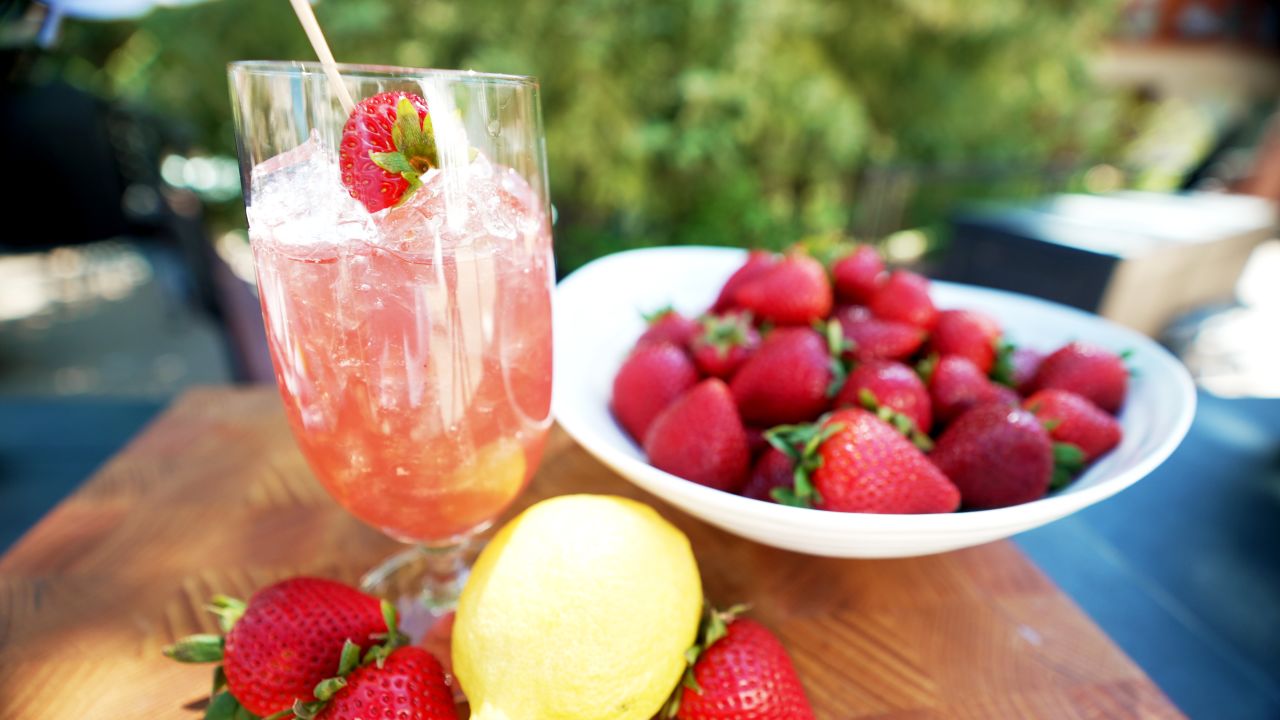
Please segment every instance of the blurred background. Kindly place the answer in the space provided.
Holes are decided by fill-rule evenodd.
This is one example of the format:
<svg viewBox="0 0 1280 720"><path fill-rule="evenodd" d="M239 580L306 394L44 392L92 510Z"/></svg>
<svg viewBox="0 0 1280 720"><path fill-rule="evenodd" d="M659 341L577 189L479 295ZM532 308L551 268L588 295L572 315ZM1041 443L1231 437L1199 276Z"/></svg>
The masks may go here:
<svg viewBox="0 0 1280 720"><path fill-rule="evenodd" d="M542 83L560 275L606 253L645 245L696 244L781 247L850 237L877 243L890 258L944 278L1028 292L1098 312L1157 337L1183 358L1201 386L1200 411L1190 438L1160 473L1111 502L1022 538L1021 543L1192 716L1280 718L1280 241L1275 240L1280 184L1280 3L1273 0L757 0L324 0L314 7L340 61L535 74ZM234 59L309 59L312 52L285 0L1 0L0 10L0 157L5 173L0 232L0 550L12 542L180 391L195 384L272 381L253 284L224 67Z"/></svg>

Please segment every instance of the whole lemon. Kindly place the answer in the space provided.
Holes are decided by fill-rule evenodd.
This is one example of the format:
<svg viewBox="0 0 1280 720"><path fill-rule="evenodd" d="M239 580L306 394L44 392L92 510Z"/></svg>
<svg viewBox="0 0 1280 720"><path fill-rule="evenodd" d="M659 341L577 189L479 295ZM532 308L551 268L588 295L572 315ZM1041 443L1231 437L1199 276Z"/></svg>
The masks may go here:
<svg viewBox="0 0 1280 720"><path fill-rule="evenodd" d="M501 529L477 559L458 605L452 640L453 670L472 707L472 720L642 720L653 717L677 683L685 667L684 652L694 643L702 607L702 591L697 567L687 537L645 504L613 496L571 495L549 499L532 506Z"/></svg>

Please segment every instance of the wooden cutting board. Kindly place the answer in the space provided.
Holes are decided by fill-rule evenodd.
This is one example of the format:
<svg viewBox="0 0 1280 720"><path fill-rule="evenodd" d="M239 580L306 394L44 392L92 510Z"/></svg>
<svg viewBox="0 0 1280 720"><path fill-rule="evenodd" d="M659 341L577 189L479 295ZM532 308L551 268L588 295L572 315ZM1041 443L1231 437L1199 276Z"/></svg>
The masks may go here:
<svg viewBox="0 0 1280 720"><path fill-rule="evenodd" d="M303 572L353 581L397 546L343 512L315 482L290 437L275 389L218 389L189 392L0 559L0 718L195 718L210 677L208 668L177 665L162 658L160 648L182 635L216 629L202 605L216 591L246 597L262 584ZM865 718L1170 718L1182 716L1137 667L1009 541L932 557L871 561L816 558L768 548L720 531L659 502L607 470L558 429L553 432L543 464L519 506L553 495L575 492L613 493L646 500L690 535L709 597L716 603L751 602L755 618L772 627L788 647L820 719Z"/></svg>

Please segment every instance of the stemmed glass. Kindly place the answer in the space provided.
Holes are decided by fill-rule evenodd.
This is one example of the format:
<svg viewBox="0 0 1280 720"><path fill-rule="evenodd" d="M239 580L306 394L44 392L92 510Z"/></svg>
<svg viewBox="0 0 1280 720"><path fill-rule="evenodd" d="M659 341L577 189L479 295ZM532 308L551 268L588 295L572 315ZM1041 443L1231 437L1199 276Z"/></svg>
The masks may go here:
<svg viewBox="0 0 1280 720"><path fill-rule="evenodd" d="M385 595L400 595L402 615L420 634L434 616L453 607L466 575L465 545L511 504L537 467L550 423L552 250L538 84L533 78L466 72L336 65L347 98L316 62L237 62L229 67L242 179L262 309L276 377L293 435L316 476L332 496L356 517L410 546L364 576L365 589ZM351 104L388 92L408 93L425 103L436 157L412 168L420 186L376 212L349 192L342 179L354 153L371 153L357 138L346 152L341 149ZM415 611L426 611L427 619L412 620Z"/></svg>

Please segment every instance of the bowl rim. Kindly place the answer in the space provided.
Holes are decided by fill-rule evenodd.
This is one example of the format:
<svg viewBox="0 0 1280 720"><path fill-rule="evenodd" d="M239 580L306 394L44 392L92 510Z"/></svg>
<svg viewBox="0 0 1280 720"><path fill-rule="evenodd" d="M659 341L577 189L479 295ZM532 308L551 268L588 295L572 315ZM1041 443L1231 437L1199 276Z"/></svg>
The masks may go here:
<svg viewBox="0 0 1280 720"><path fill-rule="evenodd" d="M644 477L643 489L662 498L667 491L690 503L716 503L746 519L811 525L818 529L859 529L913 533L969 533L976 530L1024 526L1030 518L1058 518L1109 497L1141 479L1165 461L1183 440L1194 418L1197 401L1194 383L1186 369L1171 353L1149 337L1095 314L1037 297L997 289L931 279L937 285L976 290L998 296L1002 296L1107 323L1125 332L1148 361L1162 364L1177 381L1166 392L1175 394L1180 413L1172 431L1138 461L1089 487L1008 507L947 513L909 514L848 513L784 506L710 488L672 475L615 448L611 441L596 431L587 418L579 416L560 392L553 393L553 417L586 450L629 480L632 472ZM660 253L718 251L746 257L746 249L703 246L664 246L621 251L597 258L572 272L556 286L557 299L598 262L614 262L639 255ZM662 494L649 488L650 483L662 487Z"/></svg>

